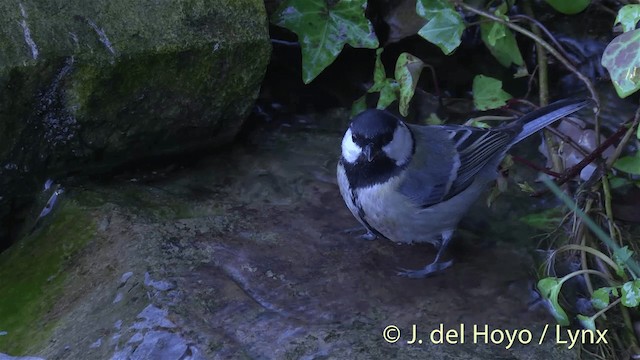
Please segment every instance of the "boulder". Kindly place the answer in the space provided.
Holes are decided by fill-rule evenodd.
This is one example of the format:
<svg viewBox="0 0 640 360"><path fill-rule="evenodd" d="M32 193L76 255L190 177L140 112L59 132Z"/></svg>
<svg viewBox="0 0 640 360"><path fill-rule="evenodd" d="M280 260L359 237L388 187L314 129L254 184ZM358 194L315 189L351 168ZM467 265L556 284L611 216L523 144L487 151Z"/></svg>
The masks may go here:
<svg viewBox="0 0 640 360"><path fill-rule="evenodd" d="M112 0L18 1L0 0L3 20L0 24L0 93L0 226L0 251L16 222L7 218L9 212L17 212L47 177L57 177L74 172L101 172L126 162L227 144L237 134L256 97L269 60L271 50L264 4L259 0L226 1L222 0Z"/></svg>

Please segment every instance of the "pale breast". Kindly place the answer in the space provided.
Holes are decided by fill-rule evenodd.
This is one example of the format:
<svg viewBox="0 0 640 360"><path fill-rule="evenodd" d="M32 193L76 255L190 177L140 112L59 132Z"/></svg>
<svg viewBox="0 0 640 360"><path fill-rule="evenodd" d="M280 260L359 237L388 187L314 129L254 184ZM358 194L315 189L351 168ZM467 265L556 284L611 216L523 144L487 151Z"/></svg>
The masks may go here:
<svg viewBox="0 0 640 360"><path fill-rule="evenodd" d="M424 242L435 243L439 241L439 235L446 230L455 227L455 223L449 224L441 220L432 221L434 216L438 217L436 212L429 209L422 209L416 206L403 195L396 192L401 180L398 176L383 185L377 185L357 190L357 203L364 209L365 221L390 240L403 243Z"/></svg>

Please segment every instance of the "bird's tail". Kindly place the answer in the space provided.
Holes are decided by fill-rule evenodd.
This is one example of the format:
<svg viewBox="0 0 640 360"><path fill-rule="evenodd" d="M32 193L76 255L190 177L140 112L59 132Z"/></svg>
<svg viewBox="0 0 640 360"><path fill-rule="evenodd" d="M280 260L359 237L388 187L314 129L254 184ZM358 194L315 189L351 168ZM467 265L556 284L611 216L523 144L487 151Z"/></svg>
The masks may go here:
<svg viewBox="0 0 640 360"><path fill-rule="evenodd" d="M558 101L529 113L520 118L517 123L521 125L522 129L519 134L515 137L511 143L512 145L519 142L536 132L560 119L577 111L590 104L594 104L592 100L588 98L582 99L567 99Z"/></svg>

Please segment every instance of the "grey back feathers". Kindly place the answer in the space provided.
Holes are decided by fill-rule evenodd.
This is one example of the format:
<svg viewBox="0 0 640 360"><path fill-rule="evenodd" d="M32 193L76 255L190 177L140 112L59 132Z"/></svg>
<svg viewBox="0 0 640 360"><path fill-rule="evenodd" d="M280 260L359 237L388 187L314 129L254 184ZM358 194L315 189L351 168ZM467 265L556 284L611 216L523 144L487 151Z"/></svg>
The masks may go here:
<svg viewBox="0 0 640 360"><path fill-rule="evenodd" d="M534 111L509 124L491 129L454 125L432 126L406 125L388 112L377 110L368 110L355 117L343 141L343 162L352 162L344 167L352 187L364 187L380 183L403 173L398 190L419 207L425 208L452 198L470 186L481 175L479 181L489 182L495 178L496 168L510 147L557 120L587 105L590 100L564 100ZM374 141L378 146L385 147L385 155L372 162L365 162L345 153L345 144L352 149L351 153L358 153L367 141ZM354 145L346 136L352 134ZM398 160L403 156L408 157L403 161Z"/></svg>

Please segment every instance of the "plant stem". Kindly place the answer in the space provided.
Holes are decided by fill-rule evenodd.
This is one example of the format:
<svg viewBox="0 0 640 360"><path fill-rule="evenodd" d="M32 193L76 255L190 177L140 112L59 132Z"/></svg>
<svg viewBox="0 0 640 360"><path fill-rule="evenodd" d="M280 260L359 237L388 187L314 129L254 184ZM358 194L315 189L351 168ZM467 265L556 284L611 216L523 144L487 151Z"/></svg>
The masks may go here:
<svg viewBox="0 0 640 360"><path fill-rule="evenodd" d="M606 280L610 280L605 274L599 271L590 269L583 269L581 270L575 271L568 274L562 277L559 281L559 285L562 286L563 283L569 280L574 277L585 274L590 274L597 275L601 277Z"/></svg>
<svg viewBox="0 0 640 360"><path fill-rule="evenodd" d="M560 200L561 200L574 212L579 216L594 234L614 252L620 249L619 245L614 242L605 232L578 207L576 203L563 192L560 189L554 182L543 177L542 180ZM630 274L636 279L640 273L640 266L633 258L629 258L625 263ZM580 271L586 271L585 269Z"/></svg>
<svg viewBox="0 0 640 360"><path fill-rule="evenodd" d="M603 253L595 249L585 245L570 244L563 246L555 251L556 254L562 251L575 250L584 252L589 253L601 259L615 270L617 271L619 267L614 261Z"/></svg>
<svg viewBox="0 0 640 360"><path fill-rule="evenodd" d="M608 306L594 314L591 318L595 320L597 317L603 314L610 309L622 301L620 297L613 302L608 305Z"/></svg>
<svg viewBox="0 0 640 360"><path fill-rule="evenodd" d="M607 169L610 169L621 154L634 132L640 120L640 105L635 114L634 119L632 124L615 150L614 154L608 159L607 164Z"/></svg>
<svg viewBox="0 0 640 360"><path fill-rule="evenodd" d="M556 180L556 185L561 185L572 179L574 177L579 174L582 169L592 162L599 156L610 146L626 133L626 125L622 125L617 131L603 142L593 151L587 156L582 159L579 163L568 169L563 173L561 177ZM540 191L532 195L533 197L540 196L547 191Z"/></svg>
<svg viewBox="0 0 640 360"><path fill-rule="evenodd" d="M537 57L539 86L539 100L540 106L546 106L549 102L548 75L548 61L545 49L540 43L535 41ZM564 165L562 159L559 154L559 146L549 131L545 129L543 130L545 144L552 163L552 170L557 173L561 173L564 169ZM523 5L524 9L530 19L534 17L534 15L530 2L524 0ZM538 24L532 23L531 28L532 32L539 38L542 38L542 32Z"/></svg>

